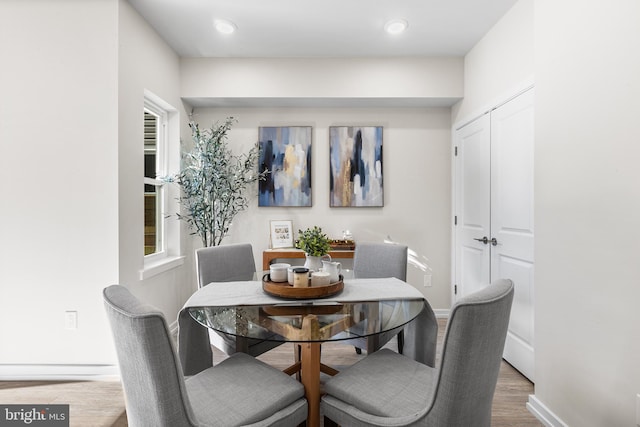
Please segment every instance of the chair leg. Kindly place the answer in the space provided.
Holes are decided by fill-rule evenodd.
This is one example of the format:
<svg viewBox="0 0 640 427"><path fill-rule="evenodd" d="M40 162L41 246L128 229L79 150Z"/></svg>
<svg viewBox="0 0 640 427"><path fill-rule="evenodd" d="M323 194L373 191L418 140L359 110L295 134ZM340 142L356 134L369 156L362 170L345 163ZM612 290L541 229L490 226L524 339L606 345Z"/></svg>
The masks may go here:
<svg viewBox="0 0 640 427"><path fill-rule="evenodd" d="M397 337L398 351L399 354L403 354L404 340L404 331L402 330L398 333Z"/></svg>
<svg viewBox="0 0 640 427"><path fill-rule="evenodd" d="M293 344L294 352L294 363L297 363L296 364L301 362L301 348L300 344L294 342ZM296 373L296 379L297 381L301 381L301 374L299 369Z"/></svg>

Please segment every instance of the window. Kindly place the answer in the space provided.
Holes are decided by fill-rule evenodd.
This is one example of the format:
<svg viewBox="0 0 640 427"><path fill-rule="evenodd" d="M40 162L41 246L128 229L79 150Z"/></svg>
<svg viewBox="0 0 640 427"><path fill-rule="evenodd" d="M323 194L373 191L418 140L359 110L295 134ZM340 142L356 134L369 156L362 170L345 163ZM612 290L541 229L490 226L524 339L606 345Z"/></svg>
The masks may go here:
<svg viewBox="0 0 640 427"><path fill-rule="evenodd" d="M146 105L144 112L144 252L145 256L166 253L164 233L165 202L165 184L157 178L166 175L166 169L164 159L165 147L166 115Z"/></svg>
<svg viewBox="0 0 640 427"><path fill-rule="evenodd" d="M168 270L182 264L184 259L180 254L180 227L176 219L167 215L178 210L176 195L172 193L171 186L161 179L169 175L179 166L179 116L176 110L161 99L149 92L145 91L143 122L144 130L144 137L141 145L144 153L144 175L143 179L144 193L144 248L140 249L144 256L144 269L139 273L142 280Z"/></svg>

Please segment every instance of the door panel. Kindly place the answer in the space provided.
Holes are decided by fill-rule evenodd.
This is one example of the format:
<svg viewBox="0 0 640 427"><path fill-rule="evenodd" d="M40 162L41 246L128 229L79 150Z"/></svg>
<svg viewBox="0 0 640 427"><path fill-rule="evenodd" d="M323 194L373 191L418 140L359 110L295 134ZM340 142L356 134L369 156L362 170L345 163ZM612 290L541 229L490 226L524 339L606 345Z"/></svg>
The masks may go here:
<svg viewBox="0 0 640 427"><path fill-rule="evenodd" d="M531 290L533 282L533 264L522 260L498 254L497 259L498 270L500 277L510 278L515 284L514 297L509 328L509 333L527 343L533 343L533 330L532 326L533 318L533 311Z"/></svg>
<svg viewBox="0 0 640 427"><path fill-rule="evenodd" d="M466 246L461 248L461 256L460 260L462 271L462 275L458 291L459 295L463 293L465 294L472 293L479 290L485 286L489 282L485 279L489 274L488 264L487 260L489 251L487 248L478 248Z"/></svg>
<svg viewBox="0 0 640 427"><path fill-rule="evenodd" d="M486 115L456 132L456 144L457 148L455 190L457 224L455 238L455 272L458 295L467 294L486 286L490 279L490 250L488 245L473 239L486 237L490 238L490 176L489 172L490 152L490 117Z"/></svg>
<svg viewBox="0 0 640 427"><path fill-rule="evenodd" d="M491 112L491 156L492 160L491 177L491 232L498 244L492 248L491 279L508 278L514 280L515 292L505 350L505 358L533 382L534 378L533 314L534 294L533 267L534 263L534 226L533 179L534 127L533 90L530 90Z"/></svg>
<svg viewBox="0 0 640 427"><path fill-rule="evenodd" d="M491 177L492 188L491 193L491 230L495 238L500 242L500 235L504 233L504 238L511 238L512 243L517 243L519 239L525 239L521 249L532 249L527 258L533 259L533 149L533 94L531 90L492 112L491 117L491 156L492 160Z"/></svg>
<svg viewBox="0 0 640 427"><path fill-rule="evenodd" d="M454 279L458 289L455 299L480 289L492 281L502 278L508 278L514 281L515 291L504 355L505 359L530 379L534 380L533 314L534 294L533 153L534 129L533 88L457 131L453 140L459 151L454 163L455 171L454 197L457 220L454 236L455 260ZM496 240L495 244L485 244L473 239L485 237Z"/></svg>

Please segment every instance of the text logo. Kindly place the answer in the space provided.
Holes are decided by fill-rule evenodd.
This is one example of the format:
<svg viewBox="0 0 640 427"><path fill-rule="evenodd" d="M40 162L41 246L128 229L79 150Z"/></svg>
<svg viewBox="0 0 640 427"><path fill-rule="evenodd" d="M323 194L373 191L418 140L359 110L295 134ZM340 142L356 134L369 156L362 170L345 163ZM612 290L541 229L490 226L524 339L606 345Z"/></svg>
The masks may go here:
<svg viewBox="0 0 640 427"><path fill-rule="evenodd" d="M33 405L28 404L24 405L0 405L0 427L30 426L37 427L69 427L69 405Z"/></svg>

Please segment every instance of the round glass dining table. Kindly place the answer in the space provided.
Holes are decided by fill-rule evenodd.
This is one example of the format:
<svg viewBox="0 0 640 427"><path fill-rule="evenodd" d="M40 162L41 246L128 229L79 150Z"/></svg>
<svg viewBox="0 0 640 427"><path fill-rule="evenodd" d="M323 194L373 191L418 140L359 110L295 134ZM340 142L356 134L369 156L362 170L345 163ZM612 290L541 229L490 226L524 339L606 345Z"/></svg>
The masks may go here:
<svg viewBox="0 0 640 427"><path fill-rule="evenodd" d="M334 302L329 300L295 301L262 305L216 306L188 307L189 314L201 325L219 332L240 337L260 340L297 343L300 349L299 358L293 366L283 371L290 375L299 372L299 377L305 388L305 394L309 407L307 426L311 427L320 425L320 372L335 376L338 371L321 363L320 358L321 343L366 337L370 340L375 340L380 334L401 328L418 316L425 307L425 299L388 299L376 301Z"/></svg>

